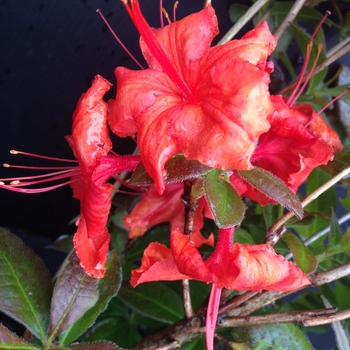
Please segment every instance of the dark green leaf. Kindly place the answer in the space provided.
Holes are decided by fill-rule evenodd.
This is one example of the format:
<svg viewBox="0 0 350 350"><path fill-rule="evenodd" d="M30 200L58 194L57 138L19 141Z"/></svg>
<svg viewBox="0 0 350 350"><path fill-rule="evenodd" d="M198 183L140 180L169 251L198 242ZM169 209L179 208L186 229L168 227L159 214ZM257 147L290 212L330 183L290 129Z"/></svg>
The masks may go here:
<svg viewBox="0 0 350 350"><path fill-rule="evenodd" d="M73 240L72 236L65 235L61 235L63 236L58 237L55 242L51 245L47 246L47 248L49 248L64 252L68 254L73 248Z"/></svg>
<svg viewBox="0 0 350 350"><path fill-rule="evenodd" d="M28 343L19 337L4 326L0 323L0 345L2 350L10 349L19 350L38 350L38 348Z"/></svg>
<svg viewBox="0 0 350 350"><path fill-rule="evenodd" d="M286 223L286 227L300 227L309 226L313 224L315 220L315 215L314 215L311 213L306 213L303 218L304 219L300 220L294 217L291 219Z"/></svg>
<svg viewBox="0 0 350 350"><path fill-rule="evenodd" d="M312 346L305 335L296 325L292 324L277 324L273 325L268 325L256 326L248 328L248 335L250 339L247 344L252 348L256 347L260 350L280 349L297 350L303 349L304 350L313 350Z"/></svg>
<svg viewBox="0 0 350 350"><path fill-rule="evenodd" d="M283 63L287 69L290 75L291 75L292 81L296 81L297 79L297 77L295 73L295 69L291 62L289 57L288 56L285 52L280 52L278 53L280 59Z"/></svg>
<svg viewBox="0 0 350 350"><path fill-rule="evenodd" d="M91 278L87 275L79 264L79 260L74 251L69 258L69 262L58 277L54 290L51 308L51 320L50 331L51 335L55 337L71 326L73 324L89 309L93 307L98 302L98 291L97 287L98 279Z"/></svg>
<svg viewBox="0 0 350 350"><path fill-rule="evenodd" d="M121 299L126 303L138 311L157 320L170 323L174 323L184 317L181 297L169 287L162 283L155 282L142 284L134 288L127 281L120 290L118 296Z"/></svg>
<svg viewBox="0 0 350 350"><path fill-rule="evenodd" d="M286 232L283 237L283 239L288 245L299 268L305 273L310 273L316 270L318 262L316 258L300 239L290 232Z"/></svg>
<svg viewBox="0 0 350 350"><path fill-rule="evenodd" d="M95 291L92 291L92 296L97 292L97 300L95 304L87 310L81 318L80 318L65 331L60 336L60 344L63 345L69 344L79 337L85 330L93 324L100 313L105 310L111 298L117 294L121 283L121 271L115 250L109 253L106 264L106 271L105 276L101 279L95 280ZM86 296L87 299L92 301L92 297L90 296ZM85 293L85 290L81 289L81 293ZM86 278L91 278L87 276Z"/></svg>
<svg viewBox="0 0 350 350"><path fill-rule="evenodd" d="M243 219L245 211L243 203L239 195L232 185L225 180L222 176L221 171L217 170L214 170L205 175L204 186L205 196L218 227L222 228L235 226L240 224Z"/></svg>
<svg viewBox="0 0 350 350"><path fill-rule="evenodd" d="M229 8L229 14L230 20L234 23L238 21L246 12L249 8L249 7L244 5L238 4L232 4Z"/></svg>
<svg viewBox="0 0 350 350"><path fill-rule="evenodd" d="M329 248L332 248L338 246L342 238L342 232L340 226L338 222L338 219L332 207L332 213L331 218L329 235L328 242Z"/></svg>
<svg viewBox="0 0 350 350"><path fill-rule="evenodd" d="M303 209L300 202L298 198L287 186L284 182L274 175L270 173L265 170L257 167L253 169L248 171L237 171L238 175L268 197L274 200L290 210L293 211L296 216L301 219L303 216Z"/></svg>
<svg viewBox="0 0 350 350"><path fill-rule="evenodd" d="M332 187L325 192L320 196L309 204L305 209L308 212L317 213L321 213L324 215L316 215L314 223L308 226L300 227L296 227L297 232L301 234L304 238L308 238L315 233L329 225L329 220L326 216L331 216L331 208L336 206L336 200L335 189L336 188ZM309 176L307 182L306 194L309 195L317 189L323 184L331 178L326 174L317 169L315 169Z"/></svg>
<svg viewBox="0 0 350 350"><path fill-rule="evenodd" d="M138 332L135 328L135 325L131 323L127 320L123 318L117 317L112 318L104 318L98 321L84 334L83 339L84 342L91 342L101 340L106 340L115 343L124 348L129 347L142 339L141 335Z"/></svg>
<svg viewBox="0 0 350 350"><path fill-rule="evenodd" d="M350 152L339 152L335 154L334 159L334 160L330 162L325 166L320 166L319 169L332 176L334 176L341 172L343 170L350 166ZM343 183L350 184L350 179L349 177L347 178L342 180Z"/></svg>
<svg viewBox="0 0 350 350"><path fill-rule="evenodd" d="M348 228L341 240L340 242L340 246L342 250L345 254L350 255L350 228Z"/></svg>
<svg viewBox="0 0 350 350"><path fill-rule="evenodd" d="M165 170L167 171L167 175L165 177L165 183L174 183L196 178L197 178L207 173L213 169L202 164L198 161L194 160L188 160L181 154L177 154L168 161L165 166ZM129 182L130 185L139 186L148 186L154 184L154 182L148 174L141 161L138 165Z"/></svg>
<svg viewBox="0 0 350 350"><path fill-rule="evenodd" d="M234 242L242 244L255 244L255 243L250 233L245 230L241 228L237 228L236 230L235 228L234 238Z"/></svg>
<svg viewBox="0 0 350 350"><path fill-rule="evenodd" d="M0 228L0 310L24 325L38 338L45 342L49 324L49 315L52 287L50 275L39 257L37 257L31 249L25 246L23 242L11 233Z"/></svg>
<svg viewBox="0 0 350 350"><path fill-rule="evenodd" d="M206 350L206 345L204 337L203 336L201 337L195 338L195 339L189 342L185 343L181 346L181 350Z"/></svg>

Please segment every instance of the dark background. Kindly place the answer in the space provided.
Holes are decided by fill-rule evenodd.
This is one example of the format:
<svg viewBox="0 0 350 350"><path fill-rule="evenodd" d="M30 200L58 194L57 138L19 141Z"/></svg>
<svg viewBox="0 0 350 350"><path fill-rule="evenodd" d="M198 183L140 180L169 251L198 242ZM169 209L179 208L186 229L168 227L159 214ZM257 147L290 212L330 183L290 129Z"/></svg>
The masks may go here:
<svg viewBox="0 0 350 350"><path fill-rule="evenodd" d="M0 104L1 108L0 145L0 163L21 164L34 164L37 160L27 157L10 155L9 150L14 149L56 157L72 158L72 153L63 136L71 133L71 116L80 95L88 89L94 76L99 73L115 85L114 68L121 65L134 69L138 68L116 42L96 12L99 7L124 43L139 60L143 61L138 45L139 36L127 14L120 0L36 0L18 1L1 1L0 22ZM63 234L74 234L76 225L68 223L79 214L79 201L73 199L69 185L57 190L41 194L26 194L10 192L0 189L0 226L16 227L51 238L56 238ZM213 0L213 5L218 15L221 33L225 33L231 25L228 15L229 1ZM159 1L140 1L145 16L154 27L159 27ZM177 19L202 8L203 0L182 0L178 6ZM133 152L133 141L119 141L113 138L114 151L121 154ZM30 170L18 171L14 169L5 169L0 167L0 178L33 174ZM164 1L163 5L171 16L174 0ZM55 162L41 161L41 165L55 165Z"/></svg>

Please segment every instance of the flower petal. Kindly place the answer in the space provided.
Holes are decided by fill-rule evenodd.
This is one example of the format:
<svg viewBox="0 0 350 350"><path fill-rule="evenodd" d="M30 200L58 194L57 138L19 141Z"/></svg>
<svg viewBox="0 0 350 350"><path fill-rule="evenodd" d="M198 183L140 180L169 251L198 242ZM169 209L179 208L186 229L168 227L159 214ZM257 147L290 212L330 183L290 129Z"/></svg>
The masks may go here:
<svg viewBox="0 0 350 350"><path fill-rule="evenodd" d="M134 287L141 283L154 281L175 280L188 279L188 276L184 275L180 273L173 257L171 250L164 245L157 242L154 242L149 245L144 252L141 263L141 267L132 271L130 283Z"/></svg>

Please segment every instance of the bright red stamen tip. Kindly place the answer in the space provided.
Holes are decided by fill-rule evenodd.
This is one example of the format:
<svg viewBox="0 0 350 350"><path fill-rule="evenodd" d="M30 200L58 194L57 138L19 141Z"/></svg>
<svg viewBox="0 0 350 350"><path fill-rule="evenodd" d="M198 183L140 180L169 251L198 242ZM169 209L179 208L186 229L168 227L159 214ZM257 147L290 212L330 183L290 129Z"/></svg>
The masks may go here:
<svg viewBox="0 0 350 350"><path fill-rule="evenodd" d="M100 9L97 9L96 11L99 15L111 33L118 43L124 50L129 56L141 69L145 69L131 53L126 47L123 43L119 38L110 25L107 20L102 13Z"/></svg>
<svg viewBox="0 0 350 350"><path fill-rule="evenodd" d="M135 26L146 44L148 48L156 59L164 71L172 81L177 88L185 99L191 100L195 100L195 97L190 89L185 82L180 76L173 66L171 62L167 56L162 48L157 41L150 27L143 16L140 8L138 0L130 0L130 6L127 0L121 0L125 6L128 13Z"/></svg>

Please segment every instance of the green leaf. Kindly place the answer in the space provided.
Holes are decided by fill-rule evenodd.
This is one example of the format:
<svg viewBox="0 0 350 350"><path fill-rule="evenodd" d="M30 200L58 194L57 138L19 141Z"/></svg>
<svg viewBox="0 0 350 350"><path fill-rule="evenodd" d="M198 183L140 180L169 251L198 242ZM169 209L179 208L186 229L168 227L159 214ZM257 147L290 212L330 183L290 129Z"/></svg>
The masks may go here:
<svg viewBox="0 0 350 350"><path fill-rule="evenodd" d="M316 199L306 206L305 211L314 213L322 213L322 215L316 215L315 220L312 225L301 227L296 227L297 232L301 234L304 238L308 238L315 233L329 225L329 220L326 216L330 217L331 213L331 208L336 206L336 201L335 188L333 187L326 191ZM307 181L306 194L309 195L330 179L329 175L326 174L317 169L315 169L309 176ZM318 244L316 240L316 245Z"/></svg>
<svg viewBox="0 0 350 350"><path fill-rule="evenodd" d="M235 229L234 237L234 241L235 243L246 244L255 244L255 243L250 233L245 230L241 228L236 228L238 229Z"/></svg>
<svg viewBox="0 0 350 350"><path fill-rule="evenodd" d="M93 296L97 291L97 300L95 304L85 312L81 318L80 318L59 336L60 345L65 345L71 343L76 339L89 327L94 323L98 315L106 309L110 300L118 293L121 283L121 271L116 252L112 250L108 255L106 263L106 271L105 276L101 279L95 279L95 291L91 291ZM81 294L85 291L81 289ZM88 276L86 278L91 279Z"/></svg>
<svg viewBox="0 0 350 350"><path fill-rule="evenodd" d="M259 350L283 349L294 350L313 350L312 346L305 335L296 325L292 324L277 324L273 325L269 325L255 326L248 328L248 335L251 340L247 341L250 348L257 347L260 345Z"/></svg>
<svg viewBox="0 0 350 350"><path fill-rule="evenodd" d="M54 347L49 349L58 350L67 350L71 349L76 350L123 350L123 349L110 342L106 341L102 341L100 342L75 344L70 346L64 347Z"/></svg>
<svg viewBox="0 0 350 350"><path fill-rule="evenodd" d="M37 257L31 249L25 246L23 242L14 235L0 227L0 310L24 325L38 338L45 342L49 324L49 314L52 289L51 278L46 268L38 256Z"/></svg>
<svg viewBox="0 0 350 350"><path fill-rule="evenodd" d="M340 242L340 246L342 250L345 254L350 255L350 228L348 228L342 238Z"/></svg>
<svg viewBox="0 0 350 350"><path fill-rule="evenodd" d="M183 154L178 154L174 156L166 163L165 168L167 174L164 179L166 183L174 183L196 178L197 178L207 173L213 169L203 164L196 160L187 160ZM134 172L129 182L130 185L139 186L148 186L154 184L154 182L148 174L141 161Z"/></svg>
<svg viewBox="0 0 350 350"><path fill-rule="evenodd" d="M185 343L181 346L181 350L206 350L206 345L204 337L202 337L204 336L193 339L192 341Z"/></svg>
<svg viewBox="0 0 350 350"><path fill-rule="evenodd" d="M10 349L21 350L37 350L38 348L28 343L21 338L19 337L4 326L0 323L0 345L2 350Z"/></svg>
<svg viewBox="0 0 350 350"><path fill-rule="evenodd" d="M303 216L303 209L301 204L298 198L288 187L284 182L274 175L267 171L257 167L253 169L248 171L237 171L238 175L268 197L274 200L290 210L293 211L296 216L301 219Z"/></svg>
<svg viewBox="0 0 350 350"><path fill-rule="evenodd" d="M332 248L337 246L340 244L342 237L342 232L339 224L338 219L332 207L331 221L330 224L330 228L328 240L328 248Z"/></svg>
<svg viewBox="0 0 350 350"><path fill-rule="evenodd" d="M89 342L101 340L106 340L115 343L124 348L129 347L142 339L141 335L139 333L135 328L135 325L131 323L127 320L123 318L117 317L112 318L104 318L98 321L84 334L83 339L84 342Z"/></svg>
<svg viewBox="0 0 350 350"><path fill-rule="evenodd" d="M323 165L319 167L319 169L328 174L332 176L334 176L341 172L343 170L350 166L350 152L339 152L334 155L334 159L326 165L325 166ZM346 184L350 184L350 178L346 178L341 181Z"/></svg>
<svg viewBox="0 0 350 350"><path fill-rule="evenodd" d="M222 172L218 170L214 170L205 175L204 188L205 196L215 220L215 222L219 228L231 227L240 224L244 217L245 209L242 201L239 195L232 185L222 177Z"/></svg>
<svg viewBox="0 0 350 350"><path fill-rule="evenodd" d="M98 279L95 279L88 276L80 265L79 260L74 251L69 258L69 262L58 277L54 290L51 308L51 316L50 335L53 338L68 328L78 320L85 312L96 304L98 300L98 291L97 287Z"/></svg>
<svg viewBox="0 0 350 350"><path fill-rule="evenodd" d="M230 20L234 23L238 21L246 12L249 8L249 7L244 5L238 4L232 4L229 8L229 14Z"/></svg>
<svg viewBox="0 0 350 350"><path fill-rule="evenodd" d="M134 288L127 282L125 282L119 292L118 297L134 309L150 317L164 322L173 323L183 318L184 316L181 296L164 284L157 282L142 284Z"/></svg>
<svg viewBox="0 0 350 350"><path fill-rule="evenodd" d="M310 273L316 270L318 262L316 258L300 239L290 232L286 232L283 237L283 239L287 244L290 249L297 264L300 269L305 273Z"/></svg>

